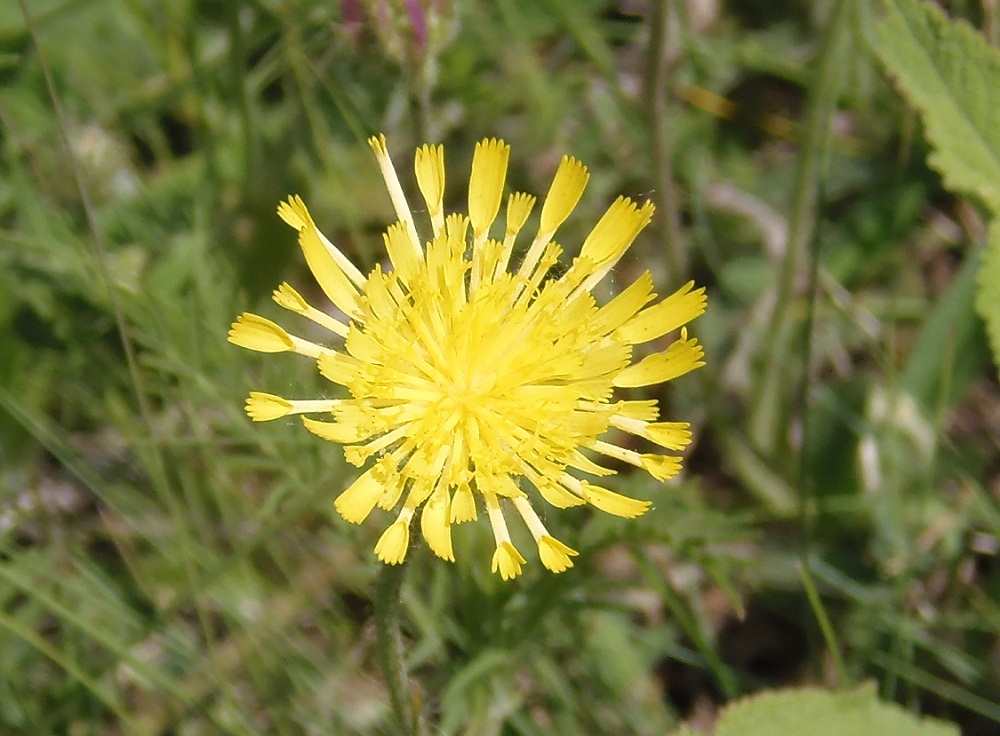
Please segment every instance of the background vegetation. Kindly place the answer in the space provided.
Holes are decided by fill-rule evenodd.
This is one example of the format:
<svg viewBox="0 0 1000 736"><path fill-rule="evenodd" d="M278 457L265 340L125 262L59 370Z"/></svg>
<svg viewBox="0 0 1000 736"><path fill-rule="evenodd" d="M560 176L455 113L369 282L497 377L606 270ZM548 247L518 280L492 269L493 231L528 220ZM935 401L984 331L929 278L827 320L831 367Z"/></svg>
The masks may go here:
<svg viewBox="0 0 1000 736"><path fill-rule="evenodd" d="M582 552L575 569L555 577L534 563L512 584L489 574L489 529L465 524L456 538L457 564L445 565L424 549L414 552L403 597L409 662L434 734L666 734L681 725L709 729L721 705L758 690L808 684L843 687L873 680L880 698L953 721L969 736L1000 730L1000 393L982 325L973 312L975 274L986 233L985 208L948 192L928 165L922 125L875 58L877 6L856 0L756 3L739 0L352 1L264 0L29 0L0 4L0 732L7 734L389 734L387 696L375 662L371 608L379 519L355 528L336 517L330 502L352 477L339 450L291 422L252 426L240 407L250 388L303 396L326 391L311 364L260 358L225 343L228 325L243 310L272 314L267 296L280 279L313 289L292 234L273 213L279 198L300 192L322 228L365 269L380 259L381 231L394 218L365 138L384 131L402 173L419 142L446 143L450 209L463 208L463 183L475 141L496 134L512 144L510 186L542 194L564 152L589 164L592 182L561 238L570 251L617 194L655 199L658 215L621 267L623 284L648 267L662 294L693 278L710 289L709 312L692 327L707 349L708 365L659 396L672 417L692 420L697 435L682 480L668 486L622 475L619 487L656 505L638 522L575 510L548 515L547 524ZM953 0L947 10L995 44L1000 27L997 3Z"/></svg>

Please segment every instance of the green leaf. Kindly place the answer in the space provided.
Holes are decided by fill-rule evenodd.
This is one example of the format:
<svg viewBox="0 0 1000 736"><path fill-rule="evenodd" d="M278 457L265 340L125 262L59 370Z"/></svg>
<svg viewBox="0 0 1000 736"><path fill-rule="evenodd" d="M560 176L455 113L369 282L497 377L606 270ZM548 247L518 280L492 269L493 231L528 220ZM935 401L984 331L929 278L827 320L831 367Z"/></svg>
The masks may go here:
<svg viewBox="0 0 1000 736"><path fill-rule="evenodd" d="M996 112L1000 107L1000 52L988 45L973 28L963 21L952 21L935 5L925 0L882 0L887 15L875 25L877 41L874 50L909 101L920 111L928 138L935 148L929 163L942 174L946 186L955 191L980 197L995 211L1000 211L1000 126L996 126Z"/></svg>
<svg viewBox="0 0 1000 736"><path fill-rule="evenodd" d="M931 306L908 358L903 376L903 386L931 416L952 407L967 394L970 387L980 376L989 363L989 355L983 337L983 328L975 313L974 304L980 295L976 294L976 278L981 264L977 251L968 255L946 290ZM994 355L997 346L994 342Z"/></svg>
<svg viewBox="0 0 1000 736"><path fill-rule="evenodd" d="M987 245L978 275L975 308L985 322L987 334L995 361L1000 363L1000 224L995 220L990 223Z"/></svg>
<svg viewBox="0 0 1000 736"><path fill-rule="evenodd" d="M915 736L958 736L959 730L956 726L936 719L918 718L897 704L878 702L874 684L869 683L853 690L834 693L815 688L792 689L768 692L745 698L724 709L718 721L714 736L770 736L774 734L794 734L798 736ZM693 736L693 731L683 729L674 736Z"/></svg>

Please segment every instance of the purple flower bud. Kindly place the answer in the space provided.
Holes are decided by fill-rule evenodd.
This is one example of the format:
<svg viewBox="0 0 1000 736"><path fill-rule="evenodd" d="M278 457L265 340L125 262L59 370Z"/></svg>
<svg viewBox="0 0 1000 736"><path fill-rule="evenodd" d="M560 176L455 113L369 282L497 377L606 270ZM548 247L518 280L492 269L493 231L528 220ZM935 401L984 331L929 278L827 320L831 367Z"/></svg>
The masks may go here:
<svg viewBox="0 0 1000 736"><path fill-rule="evenodd" d="M405 4L407 12L410 18L411 26L418 49L422 50L426 46L427 38L427 34L426 13L419 0L405 0Z"/></svg>

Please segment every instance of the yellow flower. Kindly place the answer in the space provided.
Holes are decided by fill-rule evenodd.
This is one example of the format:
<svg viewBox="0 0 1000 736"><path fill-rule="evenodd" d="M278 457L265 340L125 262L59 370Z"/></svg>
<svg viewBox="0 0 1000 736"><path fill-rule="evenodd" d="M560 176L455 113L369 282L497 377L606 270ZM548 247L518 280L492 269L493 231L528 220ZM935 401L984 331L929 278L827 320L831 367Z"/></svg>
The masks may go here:
<svg viewBox="0 0 1000 736"><path fill-rule="evenodd" d="M305 428L323 438L344 445L348 462L369 468L336 499L334 507L349 522L361 524L376 507L401 510L375 546L377 558L388 564L402 563L409 545L411 520L419 513L421 533L437 556L454 561L451 525L476 518L479 504L486 510L497 544L491 567L506 580L518 575L525 560L512 542L503 512L515 509L534 538L542 564L554 573L568 569L577 552L550 535L529 500L531 488L557 509L586 504L628 519L645 513L649 505L578 478L578 473L600 478L616 472L597 463L601 456L641 468L660 481L679 472L679 456L640 452L614 444L605 436L612 428L671 451L681 451L691 439L687 423L658 421L656 401L617 400L613 389L648 386L676 378L702 365L703 350L683 327L705 311L706 294L689 283L656 304L649 271L607 303L599 306L592 289L610 272L651 218L654 205L618 198L595 226L568 267L553 273L562 251L553 236L578 203L590 175L576 159L564 157L541 208L538 230L516 268L510 268L516 240L537 199L519 192L508 197L502 238L491 237L502 202L510 147L500 140L486 139L476 146L469 183L468 215L444 213L445 172L442 146L424 146L416 151L415 175L429 215L430 238L422 242L382 135L370 140L398 219L383 235L392 270L376 266L366 277L318 230L301 198L295 196L280 204L278 214L298 232L303 253L323 292L345 317L335 317L311 306L285 283L274 292L275 302L330 331L338 347L326 347L294 336L264 317L244 313L232 326L229 341L261 352L294 352L315 359L322 375L345 389L343 399L293 400L253 391L245 408L253 421L266 421L294 414L327 413L333 422L303 417ZM664 350L633 361L633 347L680 329L679 337Z"/></svg>

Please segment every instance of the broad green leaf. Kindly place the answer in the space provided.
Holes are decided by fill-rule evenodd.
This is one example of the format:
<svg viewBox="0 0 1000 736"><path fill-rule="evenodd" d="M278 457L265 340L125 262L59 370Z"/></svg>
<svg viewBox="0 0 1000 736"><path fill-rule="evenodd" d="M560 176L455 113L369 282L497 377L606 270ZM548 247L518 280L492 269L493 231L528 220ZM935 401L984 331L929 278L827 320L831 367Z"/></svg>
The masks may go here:
<svg viewBox="0 0 1000 736"><path fill-rule="evenodd" d="M1000 52L988 45L971 26L961 21L952 21L935 5L925 0L882 0L887 15L876 25L875 51L906 97L921 113L928 139L935 146L929 163L942 174L946 186L957 192L979 196L995 211L1000 211L1000 126L995 125L1000 107Z"/></svg>
<svg viewBox="0 0 1000 736"><path fill-rule="evenodd" d="M936 719L920 719L899 705L878 701L873 683L852 690L834 693L815 688L792 689L768 692L745 698L724 709L717 723L714 736L770 736L774 734L794 734L798 736L948 736L959 736L958 727ZM694 732L683 728L674 736L693 736Z"/></svg>
<svg viewBox="0 0 1000 736"><path fill-rule="evenodd" d="M979 271L975 306L977 311L985 322L987 333L995 362L1000 363L1000 224L995 220L990 224L987 245Z"/></svg>

